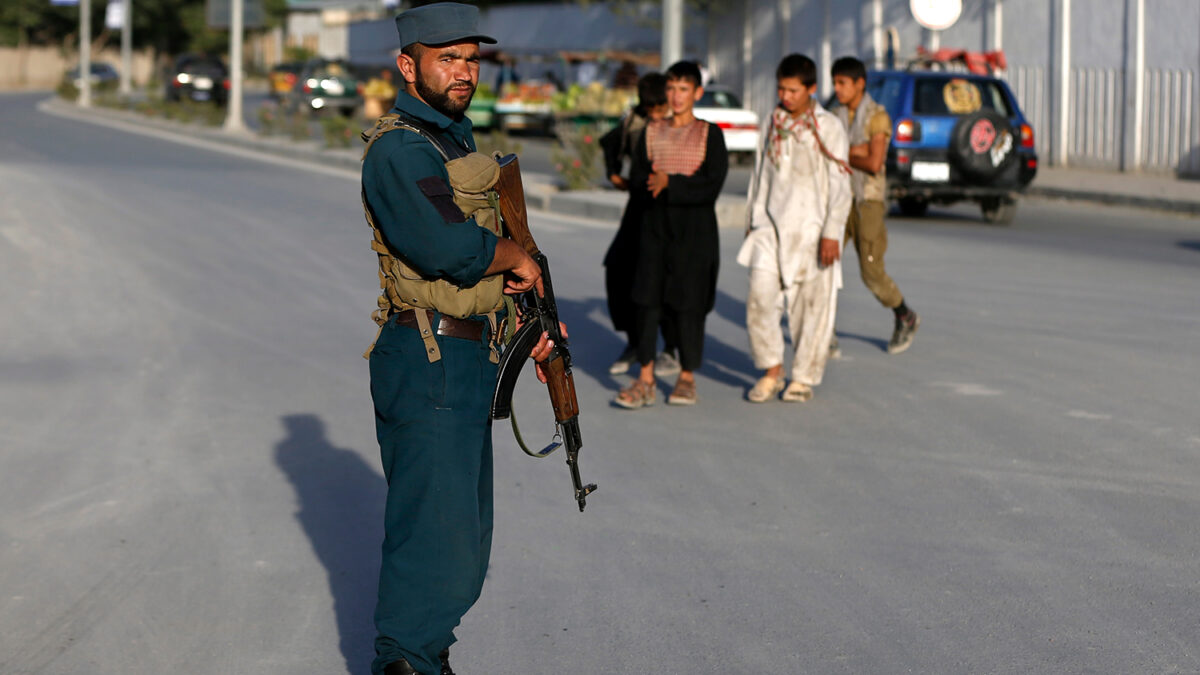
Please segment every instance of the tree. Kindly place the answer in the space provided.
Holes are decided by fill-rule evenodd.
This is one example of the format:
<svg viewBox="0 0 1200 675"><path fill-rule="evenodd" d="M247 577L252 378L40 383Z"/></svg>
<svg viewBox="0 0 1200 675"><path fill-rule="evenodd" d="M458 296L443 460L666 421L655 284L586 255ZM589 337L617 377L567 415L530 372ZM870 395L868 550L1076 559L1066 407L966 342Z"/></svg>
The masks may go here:
<svg viewBox="0 0 1200 675"><path fill-rule="evenodd" d="M67 37L76 33L78 25L78 12L76 8L50 5L49 0L3 0L0 4L0 45L20 47L41 44L55 44ZM102 12L100 17L93 21L94 28L103 23Z"/></svg>

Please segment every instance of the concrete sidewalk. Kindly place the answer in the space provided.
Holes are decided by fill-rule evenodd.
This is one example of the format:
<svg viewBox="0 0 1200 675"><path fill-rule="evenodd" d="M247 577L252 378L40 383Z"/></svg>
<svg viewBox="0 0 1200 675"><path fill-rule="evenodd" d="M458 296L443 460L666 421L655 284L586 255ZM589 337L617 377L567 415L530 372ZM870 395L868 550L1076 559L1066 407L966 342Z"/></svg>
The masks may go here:
<svg viewBox="0 0 1200 675"><path fill-rule="evenodd" d="M1170 211L1200 216L1200 179L1183 179L1163 174L1132 173L1066 168L1042 167L1026 193L1031 196L1069 199Z"/></svg>
<svg viewBox="0 0 1200 675"><path fill-rule="evenodd" d="M1074 200L1095 203L1130 206L1200 216L1200 180L1181 179L1171 175L1109 172L1083 169L1043 167L1025 194L1030 197ZM314 141L293 141L283 136L233 135L212 127L151 118L129 111L95 107L85 111L54 96L40 104L39 109L50 114L94 121L109 120L183 134L215 143L292 159L355 170L361 166L361 147L329 149ZM615 190L562 191L557 176L531 172L523 172L529 208L618 223L624 210L626 194ZM745 196L726 193L717 202L718 223L723 227L743 227L745 219Z"/></svg>

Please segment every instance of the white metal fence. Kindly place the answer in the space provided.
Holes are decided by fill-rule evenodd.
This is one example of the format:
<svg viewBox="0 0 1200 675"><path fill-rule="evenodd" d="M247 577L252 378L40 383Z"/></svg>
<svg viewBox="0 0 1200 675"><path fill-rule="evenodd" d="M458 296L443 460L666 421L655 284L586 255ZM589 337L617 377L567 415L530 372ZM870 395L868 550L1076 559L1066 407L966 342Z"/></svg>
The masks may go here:
<svg viewBox="0 0 1200 675"><path fill-rule="evenodd" d="M1050 126L1049 91L1047 87L1044 67L1038 66L1013 66L1008 69L1006 78L1027 121L1034 130L1035 149L1040 157L1047 157L1052 130Z"/></svg>
<svg viewBox="0 0 1200 675"><path fill-rule="evenodd" d="M1173 70L1148 70L1145 75L1145 104L1142 122L1143 136L1142 158L1145 167L1151 169L1170 169L1192 174L1200 174L1200 135L1196 134L1197 126L1193 85L1194 75L1191 71Z"/></svg>
<svg viewBox="0 0 1200 675"><path fill-rule="evenodd" d="M1121 165L1124 116L1124 72L1118 69L1072 68L1068 115L1069 123L1068 163L1078 166L1088 166L1117 169Z"/></svg>
<svg viewBox="0 0 1200 675"><path fill-rule="evenodd" d="M1076 68L1071 73L1069 94L1067 160L1070 165L1111 169L1134 168L1134 158L1124 156L1133 147L1125 142L1134 132L1134 127L1127 115L1134 110L1126 88L1126 75L1124 69ZM1200 175L1200 115L1196 104L1195 73L1185 70L1146 70L1144 77L1144 103L1140 126L1141 137L1140 168L1152 171L1176 171L1183 174ZM1007 71L1006 78L1034 132L1037 152L1050 163L1054 142L1059 131L1053 113L1054 89L1044 66L1013 66Z"/></svg>

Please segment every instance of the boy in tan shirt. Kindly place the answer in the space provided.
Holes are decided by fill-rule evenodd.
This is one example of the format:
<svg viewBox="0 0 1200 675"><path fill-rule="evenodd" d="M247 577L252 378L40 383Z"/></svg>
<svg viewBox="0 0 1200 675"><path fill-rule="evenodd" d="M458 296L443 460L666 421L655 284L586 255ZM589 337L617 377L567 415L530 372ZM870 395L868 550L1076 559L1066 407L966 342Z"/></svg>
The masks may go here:
<svg viewBox="0 0 1200 675"><path fill-rule="evenodd" d="M854 201L847 223L845 236L847 241L853 240L859 258L861 277L866 286L884 306L894 310L895 328L887 349L890 354L897 354L908 349L920 324L920 317L906 305L903 295L885 270L884 257L887 246L887 233L884 217L886 213L886 158L892 127L887 111L866 92L866 69L862 62L852 57L843 57L833 63L832 72L835 93L841 105L835 111L847 129L850 144L849 163L853 171L851 177Z"/></svg>

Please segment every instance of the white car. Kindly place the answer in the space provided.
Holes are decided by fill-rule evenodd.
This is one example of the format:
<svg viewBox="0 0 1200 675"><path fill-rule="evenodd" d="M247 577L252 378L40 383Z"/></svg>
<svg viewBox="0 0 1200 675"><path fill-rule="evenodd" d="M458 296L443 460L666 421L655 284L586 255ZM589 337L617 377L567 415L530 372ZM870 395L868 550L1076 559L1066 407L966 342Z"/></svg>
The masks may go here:
<svg viewBox="0 0 1200 675"><path fill-rule="evenodd" d="M744 153L752 158L759 145L760 132L758 115L753 111L743 108L737 96L727 89L713 86L705 89L701 99L694 108L694 115L699 118L716 124L722 129L727 150L731 153Z"/></svg>

